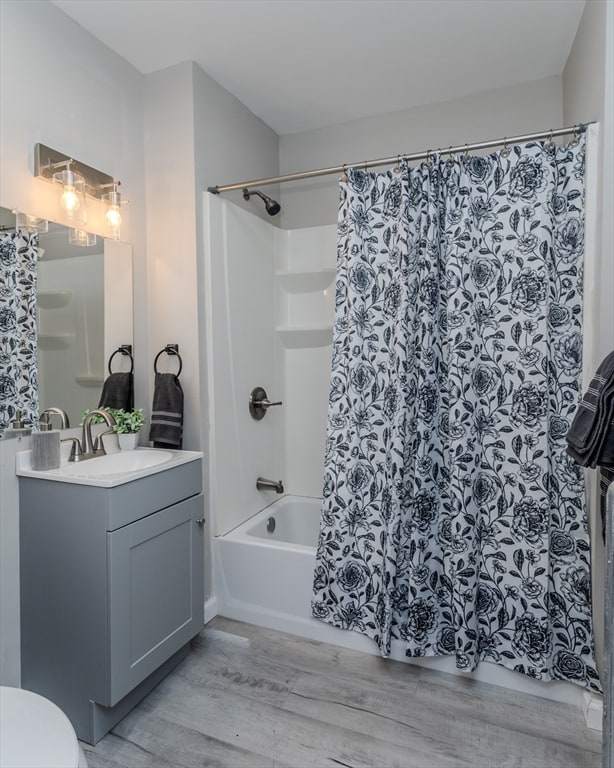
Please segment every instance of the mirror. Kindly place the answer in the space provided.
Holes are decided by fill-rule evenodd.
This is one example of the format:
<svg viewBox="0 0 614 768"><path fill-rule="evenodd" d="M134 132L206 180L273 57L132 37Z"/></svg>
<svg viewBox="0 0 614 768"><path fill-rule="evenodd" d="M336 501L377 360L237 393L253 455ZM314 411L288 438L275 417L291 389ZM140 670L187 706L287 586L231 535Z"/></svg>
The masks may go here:
<svg viewBox="0 0 614 768"><path fill-rule="evenodd" d="M132 248L129 244L98 238L95 246L84 247L69 244L67 227L49 221L49 232L39 234L37 296L39 413L51 406L61 407L68 413L71 426L78 426L84 409L98 406L103 381L108 374L108 360L121 345L133 344L132 259ZM117 354L112 359L112 371L130 371L131 363L129 356ZM0 225L14 227L15 215L6 209L0 209ZM59 426L56 418L53 426Z"/></svg>

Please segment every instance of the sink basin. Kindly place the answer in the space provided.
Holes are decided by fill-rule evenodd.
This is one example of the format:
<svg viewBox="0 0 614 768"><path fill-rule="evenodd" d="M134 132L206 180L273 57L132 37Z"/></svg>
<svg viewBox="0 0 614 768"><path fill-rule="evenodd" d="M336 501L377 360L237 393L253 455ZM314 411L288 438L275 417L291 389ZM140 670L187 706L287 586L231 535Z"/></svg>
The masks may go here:
<svg viewBox="0 0 614 768"><path fill-rule="evenodd" d="M170 451L158 450L137 449L130 451L123 451L69 464L60 471L65 474L76 477L93 477L100 478L117 476L142 471L164 463L174 457Z"/></svg>
<svg viewBox="0 0 614 768"><path fill-rule="evenodd" d="M39 480L105 488L111 488L142 479L196 460L202 460L203 456L202 452L141 447L131 451L120 451L95 458L73 463L67 462L69 446L65 445L62 463L59 468L47 470L33 470L31 464L31 450L16 452L16 473L19 477L32 478Z"/></svg>

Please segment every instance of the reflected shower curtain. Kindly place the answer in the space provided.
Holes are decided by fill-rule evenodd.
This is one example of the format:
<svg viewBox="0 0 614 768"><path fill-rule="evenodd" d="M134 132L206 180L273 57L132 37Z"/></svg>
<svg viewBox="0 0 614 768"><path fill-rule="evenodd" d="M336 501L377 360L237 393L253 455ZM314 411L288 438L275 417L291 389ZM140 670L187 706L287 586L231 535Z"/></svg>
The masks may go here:
<svg viewBox="0 0 614 768"><path fill-rule="evenodd" d="M549 143L531 143L484 157L434 158L419 167L401 166L386 173L348 172L347 183L342 181L338 233L337 293L321 526L314 581L313 615L337 627L359 631L376 640L383 655L389 655L393 639L403 642L407 656L455 655L457 668L471 671L484 659L542 680L560 679L601 690L594 662L591 617L589 543L582 471L566 454L564 438L581 396L584 137L560 149Z"/></svg>
<svg viewBox="0 0 614 768"><path fill-rule="evenodd" d="M17 410L21 410L24 423L30 426L37 425L38 419L37 342L36 311L36 298L38 234L19 230L0 234L0 431L10 426Z"/></svg>

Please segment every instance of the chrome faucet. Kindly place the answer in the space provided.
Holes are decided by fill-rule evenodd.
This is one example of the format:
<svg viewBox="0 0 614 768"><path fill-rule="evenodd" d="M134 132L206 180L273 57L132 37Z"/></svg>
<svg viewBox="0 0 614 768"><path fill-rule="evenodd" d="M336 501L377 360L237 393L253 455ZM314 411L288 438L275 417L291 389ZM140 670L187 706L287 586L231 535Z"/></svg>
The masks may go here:
<svg viewBox="0 0 614 768"><path fill-rule="evenodd" d="M284 494L284 487L282 481L275 481L259 477L256 482L256 486L258 490L273 490L279 494Z"/></svg>
<svg viewBox="0 0 614 768"><path fill-rule="evenodd" d="M102 439L102 434L108 434L110 429L98 436L94 444L91 432L91 424L94 416L99 416L104 420L108 427L112 427L115 423L114 419L108 411L101 409L95 409L88 412L83 421L83 429L81 442L77 437L69 437L65 438L60 442L72 442L72 447L69 458L69 462L76 462L85 460L100 456L106 453Z"/></svg>
<svg viewBox="0 0 614 768"><path fill-rule="evenodd" d="M55 407L51 407L44 410L40 415L39 424L41 431L49 430L51 429L50 418L51 415L56 414L60 416L61 420L61 429L68 429L70 426L69 418L67 414L63 409Z"/></svg>

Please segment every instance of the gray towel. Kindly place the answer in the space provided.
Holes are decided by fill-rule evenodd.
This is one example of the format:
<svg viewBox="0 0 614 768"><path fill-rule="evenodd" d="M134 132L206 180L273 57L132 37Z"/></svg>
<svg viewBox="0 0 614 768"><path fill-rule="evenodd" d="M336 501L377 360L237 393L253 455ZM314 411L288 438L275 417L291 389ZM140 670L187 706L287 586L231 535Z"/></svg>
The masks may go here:
<svg viewBox="0 0 614 768"><path fill-rule="evenodd" d="M183 419L183 391L178 378L175 374L165 373L155 373L155 380L149 439L154 442L154 447L162 448L181 449L182 445Z"/></svg>
<svg viewBox="0 0 614 768"><path fill-rule="evenodd" d="M133 374L129 372L118 372L116 373L111 373L104 383L98 407L103 408L122 409L128 412L134 410L134 395Z"/></svg>
<svg viewBox="0 0 614 768"><path fill-rule="evenodd" d="M583 398L566 437L568 445L567 451L578 464L591 467L614 464L614 351L602 361Z"/></svg>

